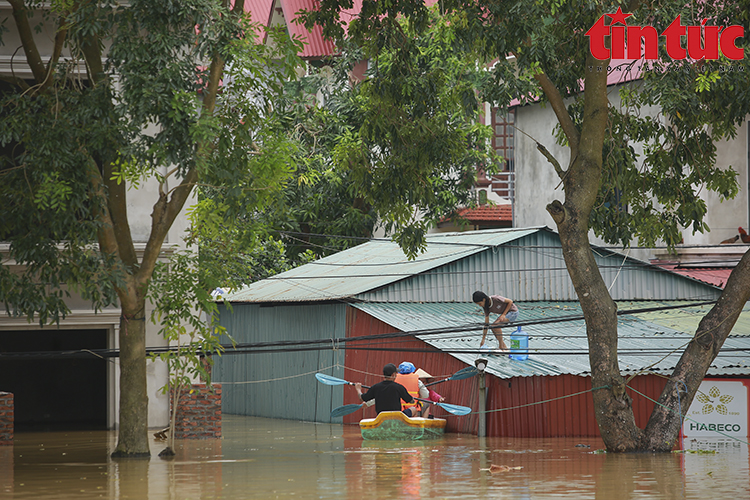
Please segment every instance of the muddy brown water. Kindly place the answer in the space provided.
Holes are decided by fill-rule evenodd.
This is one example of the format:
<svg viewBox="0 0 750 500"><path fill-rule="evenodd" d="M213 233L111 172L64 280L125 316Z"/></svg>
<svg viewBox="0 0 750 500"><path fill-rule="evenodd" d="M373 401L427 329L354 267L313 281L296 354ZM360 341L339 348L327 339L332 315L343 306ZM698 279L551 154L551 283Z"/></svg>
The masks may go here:
<svg viewBox="0 0 750 500"><path fill-rule="evenodd" d="M505 499L750 499L750 481L748 449L744 443L725 441L686 443L686 447L709 449L715 453L689 453L618 455L598 453L603 443L594 439L538 439L480 438L470 435L448 434L442 439L426 442L363 442L357 427L224 415L222 439L177 442L175 459L165 460L156 456L166 445L153 438L151 460L113 460L108 458L116 443L116 433L108 431L85 432L17 433L14 445L0 447L0 499L127 499L152 500L221 499L413 499L421 498L442 499L500 498ZM490 472L491 465L504 466L505 471Z"/></svg>

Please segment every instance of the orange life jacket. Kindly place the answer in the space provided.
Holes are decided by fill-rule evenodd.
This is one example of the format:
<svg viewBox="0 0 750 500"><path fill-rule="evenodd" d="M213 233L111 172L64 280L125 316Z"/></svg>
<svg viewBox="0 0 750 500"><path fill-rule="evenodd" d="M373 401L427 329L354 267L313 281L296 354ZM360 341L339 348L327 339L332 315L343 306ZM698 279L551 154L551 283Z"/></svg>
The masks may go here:
<svg viewBox="0 0 750 500"><path fill-rule="evenodd" d="M402 374L398 373L395 379L396 382L404 386L413 398L419 398L419 378L416 373L406 374ZM402 410L409 408L415 408L418 410L422 408L418 401L411 403L407 403L402 400L401 403Z"/></svg>

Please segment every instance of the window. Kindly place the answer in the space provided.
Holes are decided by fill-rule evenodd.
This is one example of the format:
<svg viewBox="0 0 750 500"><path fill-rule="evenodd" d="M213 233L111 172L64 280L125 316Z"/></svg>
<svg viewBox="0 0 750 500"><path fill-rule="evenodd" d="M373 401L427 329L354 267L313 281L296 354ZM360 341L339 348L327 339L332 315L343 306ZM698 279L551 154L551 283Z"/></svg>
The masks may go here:
<svg viewBox="0 0 750 500"><path fill-rule="evenodd" d="M493 146L496 152L505 159L504 171L514 171L514 137L515 109L510 109L492 108L492 115L493 139Z"/></svg>
<svg viewBox="0 0 750 500"><path fill-rule="evenodd" d="M478 193L478 201L479 205L486 205L488 201L488 195L486 190L479 190Z"/></svg>

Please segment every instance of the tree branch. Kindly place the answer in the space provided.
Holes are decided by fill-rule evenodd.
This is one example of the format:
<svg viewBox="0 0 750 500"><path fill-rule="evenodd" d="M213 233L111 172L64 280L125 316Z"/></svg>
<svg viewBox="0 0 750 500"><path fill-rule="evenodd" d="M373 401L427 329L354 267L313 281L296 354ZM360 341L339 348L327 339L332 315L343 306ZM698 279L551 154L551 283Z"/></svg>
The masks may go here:
<svg viewBox="0 0 750 500"><path fill-rule="evenodd" d="M107 195L101 174L97 165L93 159L86 162L87 173L92 187L92 198L96 208L94 214L100 224L98 232L98 240L100 249L103 253L115 256L117 262L122 262L121 256L116 234L114 222L111 217L108 207ZM137 304L138 293L132 293L136 283L128 272L124 273L126 282L124 287L114 286L124 311L133 307Z"/></svg>
<svg viewBox="0 0 750 500"><path fill-rule="evenodd" d="M138 268L138 263L129 223L128 219L127 204L127 188L124 182L119 183L113 179L113 167L112 163L108 162L104 165L103 172L103 182L107 189L108 197L107 199L109 211L114 227L116 227L115 236L120 253L120 257L125 265L133 269Z"/></svg>
<svg viewBox="0 0 750 500"><path fill-rule="evenodd" d="M0 76L0 80L17 86L22 89L21 90L25 91L31 88L30 87L26 82L26 81L21 78L17 77L10 77Z"/></svg>
<svg viewBox="0 0 750 500"><path fill-rule="evenodd" d="M141 263L137 279L140 285L145 285L151 277L161 250L162 245L174 221L184 206L199 178L197 165L207 153L210 148L210 142L199 143L196 155L197 159L179 185L172 191L171 198L167 202L167 195L160 186L160 196L152 213L152 228ZM202 103L203 113L213 114L221 83L225 62L219 53L214 53L209 68L209 75L207 85L204 91L204 98ZM244 0L236 0L232 11L233 15L244 15Z"/></svg>
<svg viewBox="0 0 750 500"><path fill-rule="evenodd" d="M40 84L46 79L46 71L33 36L33 31L29 23L23 0L8 0L13 10L13 15L20 39L26 56L27 62L37 83Z"/></svg>
<svg viewBox="0 0 750 500"><path fill-rule="evenodd" d="M99 208L95 209L95 216L102 223L99 232L98 237L101 250L105 253L116 255L119 259L119 251L116 239L114 233L114 225L107 207L107 198L102 177L98 167L93 159L89 159L86 163L87 173L92 186L92 198L97 198Z"/></svg>
<svg viewBox="0 0 750 500"><path fill-rule="evenodd" d="M95 34L92 34L81 43L81 48L87 68L89 78L94 85L100 83L105 77L100 44L99 36Z"/></svg>
<svg viewBox="0 0 750 500"><path fill-rule="evenodd" d="M53 69L60 57L67 35L68 29L65 27L68 22L65 16L61 16L59 20L58 27L55 36L53 51L45 71L46 75L44 82L42 83L41 90L43 90L50 85L53 80L52 75Z"/></svg>
<svg viewBox="0 0 750 500"><path fill-rule="evenodd" d="M536 142L537 149L553 166L558 175L561 179L564 178L566 172L562 168L559 163L553 155L547 150L545 146L538 142Z"/></svg>
<svg viewBox="0 0 750 500"><path fill-rule="evenodd" d="M557 88L544 72L539 72L534 77L540 85L552 108L568 141L571 152L570 162L572 163L578 154L579 140L580 140L579 133L568 112L562 96ZM560 170L557 174L560 175Z"/></svg>

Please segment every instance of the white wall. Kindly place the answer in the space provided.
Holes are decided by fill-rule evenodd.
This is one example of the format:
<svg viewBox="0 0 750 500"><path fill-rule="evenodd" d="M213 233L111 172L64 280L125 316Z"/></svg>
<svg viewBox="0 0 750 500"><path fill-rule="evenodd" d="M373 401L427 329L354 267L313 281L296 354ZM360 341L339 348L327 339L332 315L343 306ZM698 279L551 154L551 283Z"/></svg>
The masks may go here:
<svg viewBox="0 0 750 500"><path fill-rule="evenodd" d="M557 121L551 108L540 104L517 107L516 122L519 130L516 136L516 198L514 206L515 227L529 227L543 225L555 229L554 222L546 210L546 205L555 199L564 201L564 193L559 179L552 166L536 148L536 142L543 144L555 157L563 168L567 168L570 159L568 149L557 144L553 135ZM701 190L701 197L706 200L708 211L706 221L712 232L692 234L692 228L683 229L684 246L705 245L715 245L737 233L738 226L748 227L748 130L746 121L739 130L735 140L721 141L717 146L717 166L728 169L730 165L738 172L740 191L736 198L722 203L717 195ZM654 250L631 250L631 256L647 260L653 256ZM620 101L616 87L610 87L610 101L618 106ZM590 239L593 244L607 245L591 233ZM642 111L652 114L655 109ZM636 146L636 151L640 153L640 147Z"/></svg>

